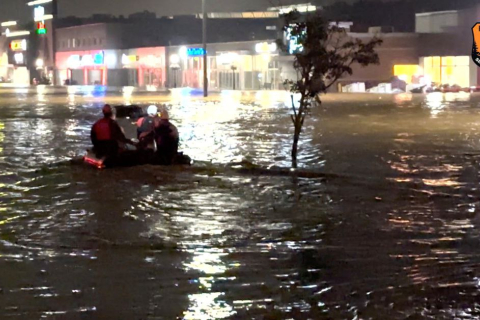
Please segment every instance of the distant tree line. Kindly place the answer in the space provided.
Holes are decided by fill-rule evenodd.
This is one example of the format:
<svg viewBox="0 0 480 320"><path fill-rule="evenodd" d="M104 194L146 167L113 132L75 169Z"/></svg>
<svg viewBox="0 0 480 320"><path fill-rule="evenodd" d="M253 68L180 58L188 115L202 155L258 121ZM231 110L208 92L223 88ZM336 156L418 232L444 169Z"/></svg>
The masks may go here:
<svg viewBox="0 0 480 320"><path fill-rule="evenodd" d="M350 21L355 22L351 31L364 32L371 26L392 26L396 32L413 32L415 29L415 14L425 12L462 9L472 7L478 4L478 0L396 0L384 2L379 0L360 0L351 4L343 2L337 2L331 5L323 7L323 12L322 16L327 20L336 21ZM109 14L95 14L87 18L81 18L73 16L65 17L58 20L57 27L67 27L86 24L97 23L124 23L139 22L147 24L156 21L164 21L170 19L169 17L157 17L155 13L146 11L125 15L116 16ZM313 3L321 7L323 0L314 0ZM276 1L271 2L281 4L281 0Z"/></svg>

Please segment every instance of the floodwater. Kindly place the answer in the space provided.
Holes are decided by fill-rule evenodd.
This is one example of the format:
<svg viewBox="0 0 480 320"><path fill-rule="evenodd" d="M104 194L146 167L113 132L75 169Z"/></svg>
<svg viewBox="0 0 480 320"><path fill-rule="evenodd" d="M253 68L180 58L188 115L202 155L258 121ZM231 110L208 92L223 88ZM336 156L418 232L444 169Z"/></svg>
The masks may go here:
<svg viewBox="0 0 480 320"><path fill-rule="evenodd" d="M245 159L263 167L288 167L291 130L287 95L279 92L243 93L224 92L207 100L178 91L171 95L137 95L129 89L119 93L59 91L40 89L0 89L0 319L401 319L480 319L480 218L479 214L480 96L466 94L392 95L328 95L322 106L314 110L305 125L299 160L302 170L327 173L326 178L300 178L270 174L253 175L231 170L227 167ZM100 171L64 162L81 155L89 145L89 127L99 117L102 102L167 103L171 117L181 133L181 149L197 161L192 168L184 170L148 166Z"/></svg>

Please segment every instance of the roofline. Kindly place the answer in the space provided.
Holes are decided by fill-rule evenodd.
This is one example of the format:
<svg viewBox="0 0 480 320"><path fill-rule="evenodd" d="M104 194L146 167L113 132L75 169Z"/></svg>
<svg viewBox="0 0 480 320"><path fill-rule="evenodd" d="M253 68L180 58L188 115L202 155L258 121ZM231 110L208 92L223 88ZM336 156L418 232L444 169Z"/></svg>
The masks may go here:
<svg viewBox="0 0 480 320"><path fill-rule="evenodd" d="M446 11L436 11L432 12L418 13L414 14L419 17L422 16L427 16L441 14L458 13L461 11L459 10L450 10Z"/></svg>

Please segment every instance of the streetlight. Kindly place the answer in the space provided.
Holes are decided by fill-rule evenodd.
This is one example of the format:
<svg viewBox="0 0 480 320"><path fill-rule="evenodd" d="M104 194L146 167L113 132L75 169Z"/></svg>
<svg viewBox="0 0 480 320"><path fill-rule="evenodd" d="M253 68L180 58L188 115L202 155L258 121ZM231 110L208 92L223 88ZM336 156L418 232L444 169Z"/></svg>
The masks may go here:
<svg viewBox="0 0 480 320"><path fill-rule="evenodd" d="M178 54L172 54L170 57L170 66L174 73L174 88L178 87L177 86L177 72L180 68L179 61L180 63L180 58Z"/></svg>
<svg viewBox="0 0 480 320"><path fill-rule="evenodd" d="M233 78L233 90L235 90L236 75L235 70L236 72L237 68L235 65L232 65L231 67Z"/></svg>
<svg viewBox="0 0 480 320"><path fill-rule="evenodd" d="M207 34L207 23L206 4L206 0L202 0L202 10L203 16L202 14L203 36L203 45L204 53L203 51L204 59L204 64L203 62L204 72L204 97L208 97L208 87L207 66L207 46L206 42Z"/></svg>

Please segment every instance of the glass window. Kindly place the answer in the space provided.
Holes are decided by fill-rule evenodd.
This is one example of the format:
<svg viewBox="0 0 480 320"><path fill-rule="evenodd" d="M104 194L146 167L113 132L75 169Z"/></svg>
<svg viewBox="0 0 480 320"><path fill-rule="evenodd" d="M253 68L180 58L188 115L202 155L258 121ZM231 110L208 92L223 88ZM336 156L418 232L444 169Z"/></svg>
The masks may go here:
<svg viewBox="0 0 480 320"><path fill-rule="evenodd" d="M442 57L442 65L445 66L453 66L455 64L454 59L455 61L454 57L450 56L446 56L448 57Z"/></svg>
<svg viewBox="0 0 480 320"><path fill-rule="evenodd" d="M469 66L471 57L467 56L458 56L456 57L455 58L455 65L460 66Z"/></svg>

